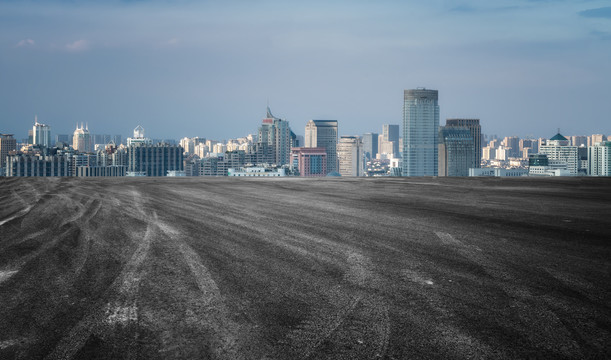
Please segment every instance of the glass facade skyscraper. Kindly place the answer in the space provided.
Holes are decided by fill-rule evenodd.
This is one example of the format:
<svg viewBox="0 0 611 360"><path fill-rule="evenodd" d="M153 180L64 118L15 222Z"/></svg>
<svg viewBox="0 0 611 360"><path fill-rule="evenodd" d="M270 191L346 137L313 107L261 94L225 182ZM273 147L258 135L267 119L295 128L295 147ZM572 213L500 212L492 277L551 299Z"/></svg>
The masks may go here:
<svg viewBox="0 0 611 360"><path fill-rule="evenodd" d="M438 139L439 117L438 91L422 88L404 90L403 125L403 147L402 170L403 176L438 176Z"/></svg>

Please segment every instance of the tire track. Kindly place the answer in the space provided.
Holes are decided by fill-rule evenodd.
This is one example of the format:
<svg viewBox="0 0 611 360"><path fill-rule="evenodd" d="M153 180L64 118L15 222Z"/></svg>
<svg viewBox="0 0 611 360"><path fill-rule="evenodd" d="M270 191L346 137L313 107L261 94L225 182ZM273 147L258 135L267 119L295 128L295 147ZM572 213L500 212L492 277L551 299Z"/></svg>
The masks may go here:
<svg viewBox="0 0 611 360"><path fill-rule="evenodd" d="M180 232L171 226L163 222L156 222L157 227L169 237L172 241L176 242L177 249L188 267L201 293L200 302L204 310L203 318L200 319L200 325L210 330L212 337L211 343L213 353L220 359L245 359L244 355L240 350L239 335L240 331L240 327L236 322L231 319L231 314L225 304L224 299L217 285L208 269L203 263L201 258L184 240Z"/></svg>
<svg viewBox="0 0 611 360"><path fill-rule="evenodd" d="M115 326L123 326L138 320L137 301L140 280L144 275L141 271L142 264L147 257L154 238L154 223L158 216L154 212L147 223L147 228L142 240L136 241L138 246L121 272L110 287L111 291L115 291L111 301L96 304L89 313L69 331L67 336L58 343L53 352L45 358L50 359L68 359L73 357L83 346L87 340L92 334L102 338L108 333L112 333Z"/></svg>

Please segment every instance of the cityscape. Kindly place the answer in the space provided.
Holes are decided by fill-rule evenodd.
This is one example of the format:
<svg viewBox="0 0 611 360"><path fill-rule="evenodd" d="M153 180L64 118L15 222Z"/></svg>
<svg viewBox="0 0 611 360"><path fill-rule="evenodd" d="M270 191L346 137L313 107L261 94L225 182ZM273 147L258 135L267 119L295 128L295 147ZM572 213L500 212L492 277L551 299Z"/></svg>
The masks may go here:
<svg viewBox="0 0 611 360"><path fill-rule="evenodd" d="M214 140L199 136L176 139L153 139L145 137L145 130L141 125L136 126L131 137L95 134L89 130L89 124L77 124L73 134L52 134L52 125L39 123L37 115L27 137L19 140L12 134L0 134L1 175L10 177L37 176L115 177L120 176L226 176L271 177L286 176L309 177L340 176L449 176L453 177L480 176L509 177L532 176L611 176L611 143L604 134L564 136L559 130L548 138L520 138L516 136L499 137L483 134L480 119L447 118L445 125L440 124L439 114L438 91L423 88L404 91L403 124L384 124L381 133L371 132L360 135L341 135L339 120L309 120L305 125L305 135L296 135L288 120L275 117L268 106L266 114L255 133L227 140Z"/></svg>
<svg viewBox="0 0 611 360"><path fill-rule="evenodd" d="M0 1L0 359L156 359L268 360L531 359L611 359L611 7L608 0L311 1L73 0Z"/></svg>

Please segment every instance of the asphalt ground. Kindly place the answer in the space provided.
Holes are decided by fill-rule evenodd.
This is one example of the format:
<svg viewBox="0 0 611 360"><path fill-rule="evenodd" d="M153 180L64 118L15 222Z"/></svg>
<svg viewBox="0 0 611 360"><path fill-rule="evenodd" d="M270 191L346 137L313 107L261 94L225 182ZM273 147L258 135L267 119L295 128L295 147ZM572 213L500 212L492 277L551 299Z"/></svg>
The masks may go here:
<svg viewBox="0 0 611 360"><path fill-rule="evenodd" d="M434 359L527 358L574 359L611 357L611 178L550 178L500 179L496 178L260 179L205 178L0 178L0 359L180 359L187 358L232 359Z"/></svg>

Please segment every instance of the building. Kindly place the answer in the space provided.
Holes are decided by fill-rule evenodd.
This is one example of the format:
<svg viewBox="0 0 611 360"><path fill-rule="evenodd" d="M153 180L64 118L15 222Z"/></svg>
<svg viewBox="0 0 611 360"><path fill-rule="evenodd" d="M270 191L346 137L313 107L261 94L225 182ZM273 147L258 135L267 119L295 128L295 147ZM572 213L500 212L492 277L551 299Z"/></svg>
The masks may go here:
<svg viewBox="0 0 611 360"><path fill-rule="evenodd" d="M167 176L168 172L173 170L184 171L183 155L183 151L182 147L165 144L151 145L145 143L133 144L127 148L128 158L128 165L127 172L132 173L142 173L146 176Z"/></svg>
<svg viewBox="0 0 611 360"><path fill-rule="evenodd" d="M337 154L339 165L339 172L341 176L364 176L364 158L362 140L357 136L341 136L337 148Z"/></svg>
<svg viewBox="0 0 611 360"><path fill-rule="evenodd" d="M134 129L133 133L133 137L127 139L127 146L130 147L136 145L152 145L152 142L153 143L151 139L145 137L145 131L143 127L139 125Z"/></svg>
<svg viewBox="0 0 611 360"><path fill-rule="evenodd" d="M17 144L16 140L13 136L13 134L0 134L0 168L5 168L7 159L9 152L17 150Z"/></svg>
<svg viewBox="0 0 611 360"><path fill-rule="evenodd" d="M72 145L75 150L79 152L86 153L91 152L93 148L92 143L91 135L89 132L87 125L83 126L82 122L79 128L78 124L73 134L73 138Z"/></svg>
<svg viewBox="0 0 611 360"><path fill-rule="evenodd" d="M237 169L232 168L228 169L228 176L233 177L282 177L286 176L285 168L278 168L256 167L245 167Z"/></svg>
<svg viewBox="0 0 611 360"><path fill-rule="evenodd" d="M588 148L588 175L593 176L611 176L611 141L604 141L593 145Z"/></svg>
<svg viewBox="0 0 611 360"><path fill-rule="evenodd" d="M117 166L111 165L109 166L77 166L76 169L75 176L80 177L119 177L126 176L126 166Z"/></svg>
<svg viewBox="0 0 611 360"><path fill-rule="evenodd" d="M15 177L44 177L67 176L71 176L71 162L67 156L57 155L50 155L46 156L41 154L14 154L7 157L7 169L6 176Z"/></svg>
<svg viewBox="0 0 611 360"><path fill-rule="evenodd" d="M520 157L520 138L515 136L511 136L509 137L505 137L501 143L504 146L506 150L506 158L510 158L511 157L513 158Z"/></svg>
<svg viewBox="0 0 611 360"><path fill-rule="evenodd" d="M379 135L376 133L367 133L363 135L363 148L364 154L367 160L375 159L378 152L378 139Z"/></svg>
<svg viewBox="0 0 611 360"><path fill-rule="evenodd" d="M439 149L438 156L439 160L438 171L438 176L469 176L469 169L478 167L476 162L474 142L474 139L470 129L466 127L450 126L440 127L439 134Z"/></svg>
<svg viewBox="0 0 611 360"><path fill-rule="evenodd" d="M566 161L549 159L546 154L534 154L529 156L528 165L528 176L570 176L570 173L568 169Z"/></svg>
<svg viewBox="0 0 611 360"><path fill-rule="evenodd" d="M515 177L528 176L528 169L516 169L494 168L470 168L469 171L469 176L472 177L488 176L493 177Z"/></svg>
<svg viewBox="0 0 611 360"><path fill-rule="evenodd" d="M403 122L403 163L402 170L404 176L437 176L438 172L438 138L439 116L438 91L422 88L404 91Z"/></svg>
<svg viewBox="0 0 611 360"><path fill-rule="evenodd" d="M587 140L588 141L587 146L593 146L606 140L605 135L601 134L592 134L594 135L589 136Z"/></svg>
<svg viewBox="0 0 611 360"><path fill-rule="evenodd" d="M291 130L288 121L274 117L269 107L267 107L267 117L263 120L258 132L258 143L267 145L268 152L265 156L268 158L266 162L271 164L282 165L289 164L290 160L290 152L291 146L295 139L291 135Z"/></svg>
<svg viewBox="0 0 611 360"><path fill-rule="evenodd" d="M389 124L383 124L383 130L382 134L384 142L391 142L391 152L395 158L400 157L399 150L399 138L400 134L399 125Z"/></svg>
<svg viewBox="0 0 611 360"><path fill-rule="evenodd" d="M583 135L580 135L576 136L571 136L567 138L570 140L570 145L575 146L583 146L587 147L588 145L588 137Z"/></svg>
<svg viewBox="0 0 611 360"><path fill-rule="evenodd" d="M338 142L338 120L309 120L305 128L305 147L312 148L325 148L327 155L327 163L326 168L327 173L333 172L338 170L337 146Z"/></svg>
<svg viewBox="0 0 611 360"><path fill-rule="evenodd" d="M33 139L32 141L32 145L48 148L52 147L51 139L51 135L50 126L43 124L38 122L36 115L35 117L35 123L32 130Z"/></svg>
<svg viewBox="0 0 611 360"><path fill-rule="evenodd" d="M470 132L472 139L473 137L474 146L473 161L475 165L474 167L477 168L481 167L482 153L482 137L481 130L480 119L470 118L451 118L446 120L446 127L458 127L467 128Z"/></svg>
<svg viewBox="0 0 611 360"><path fill-rule="evenodd" d="M294 171L298 173L299 176L304 177L324 177L327 173L327 156L326 149L321 147L316 147L308 148L302 147L292 148L292 167Z"/></svg>
<svg viewBox="0 0 611 360"><path fill-rule="evenodd" d="M579 166L578 146L569 146L569 141L559 133L546 142L546 145L541 145L539 148L539 154L547 155L548 159L550 160L565 162L570 176L578 176Z"/></svg>

